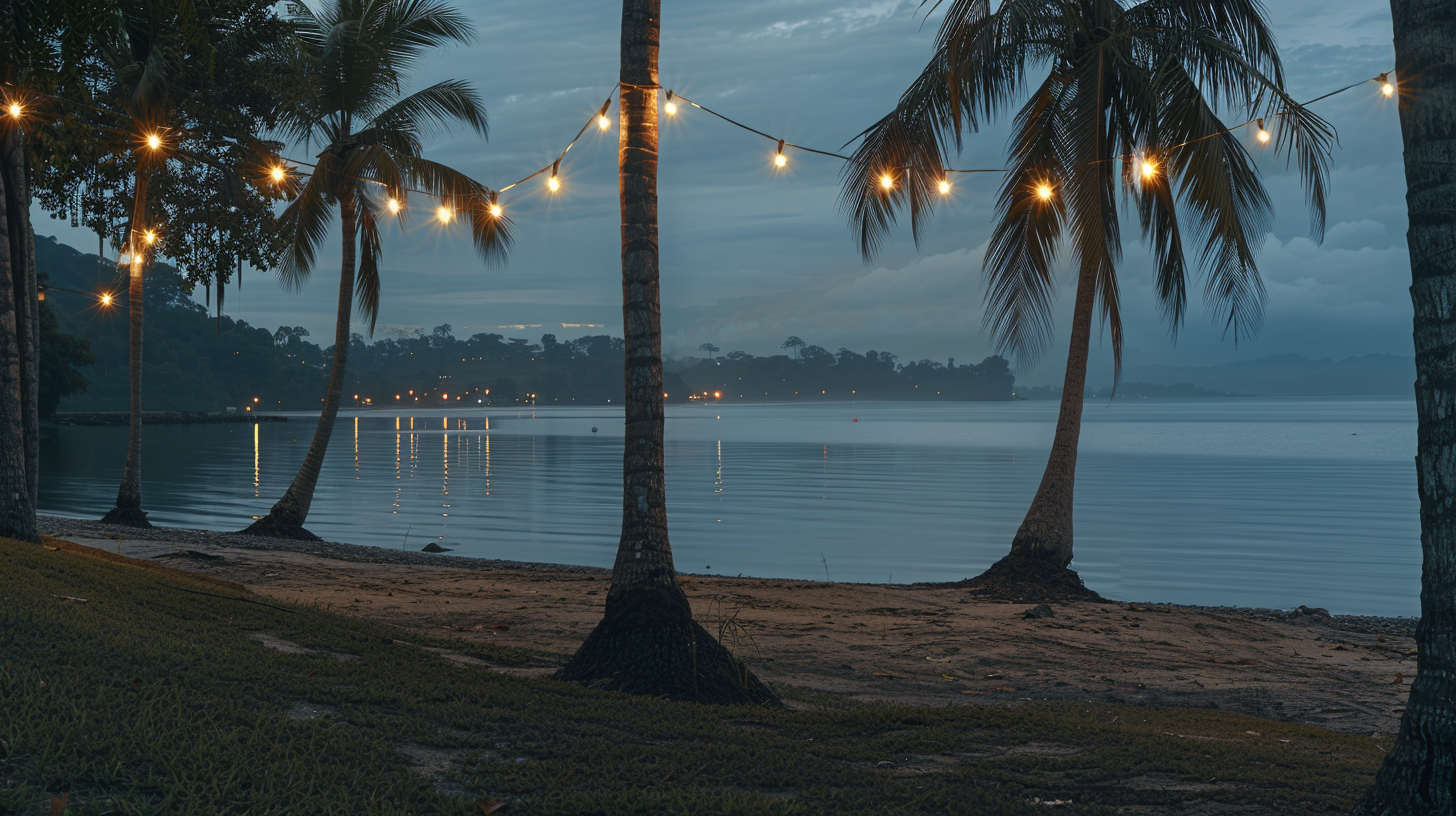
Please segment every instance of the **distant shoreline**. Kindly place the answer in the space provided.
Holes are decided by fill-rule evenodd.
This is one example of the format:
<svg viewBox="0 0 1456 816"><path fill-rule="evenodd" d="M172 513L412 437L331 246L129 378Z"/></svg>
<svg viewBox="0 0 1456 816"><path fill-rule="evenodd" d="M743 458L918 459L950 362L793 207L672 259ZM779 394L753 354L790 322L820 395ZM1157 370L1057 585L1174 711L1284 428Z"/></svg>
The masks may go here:
<svg viewBox="0 0 1456 816"><path fill-rule="evenodd" d="M144 411L141 416L143 425L282 422L288 421L288 417L278 414L246 413L156 411ZM56 425L97 427L128 425L130 418L129 412L58 412L45 421Z"/></svg>

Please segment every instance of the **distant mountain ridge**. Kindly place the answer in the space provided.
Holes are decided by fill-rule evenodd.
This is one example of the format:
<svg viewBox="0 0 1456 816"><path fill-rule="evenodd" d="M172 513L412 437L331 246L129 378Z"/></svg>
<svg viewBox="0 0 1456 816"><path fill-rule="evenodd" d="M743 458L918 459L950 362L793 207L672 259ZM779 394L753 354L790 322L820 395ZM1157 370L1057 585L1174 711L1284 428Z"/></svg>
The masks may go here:
<svg viewBox="0 0 1456 816"><path fill-rule="evenodd" d="M1185 384L1212 391L1271 396L1412 396L1415 376L1414 358L1385 354L1370 354L1339 359L1322 358L1312 360L1296 354L1282 354L1209 366L1142 365L1128 366L1124 371L1123 382L1171 386Z"/></svg>

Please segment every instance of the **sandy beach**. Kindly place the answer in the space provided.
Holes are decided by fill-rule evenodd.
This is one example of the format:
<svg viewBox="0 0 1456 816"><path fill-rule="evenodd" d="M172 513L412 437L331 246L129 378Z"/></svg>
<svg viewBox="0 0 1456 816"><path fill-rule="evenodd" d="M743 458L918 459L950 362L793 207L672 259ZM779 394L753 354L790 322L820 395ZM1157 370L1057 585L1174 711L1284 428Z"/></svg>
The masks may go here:
<svg viewBox="0 0 1456 816"><path fill-rule="evenodd" d="M964 589L946 585L877 585L684 575L681 580L699 620L790 699L814 692L923 705L980 704L1005 705L1031 699L1210 708L1364 734L1394 733L1416 670L1412 620L1120 602L1051 604L1049 617L1028 616L1034 605L973 600ZM362 616L412 631L528 649L540 656L527 667L500 667L501 672L548 675L569 656L599 618L611 574L594 568L495 561L389 550L330 542L308 543L181 529L135 530L85 521L43 516L41 532L75 543L232 581L262 596Z"/></svg>

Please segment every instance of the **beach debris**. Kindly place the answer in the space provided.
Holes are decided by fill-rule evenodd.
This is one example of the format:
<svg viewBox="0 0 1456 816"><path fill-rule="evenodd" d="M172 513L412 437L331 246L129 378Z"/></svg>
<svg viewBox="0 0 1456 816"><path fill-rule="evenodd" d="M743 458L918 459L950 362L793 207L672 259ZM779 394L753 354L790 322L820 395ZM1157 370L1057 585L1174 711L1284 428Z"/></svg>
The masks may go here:
<svg viewBox="0 0 1456 816"><path fill-rule="evenodd" d="M434 542L430 542L420 549L422 552L431 553L442 553L451 551L451 549L443 547Z"/></svg>
<svg viewBox="0 0 1456 816"><path fill-rule="evenodd" d="M1402 684L1404 681L1403 672L1397 672L1393 680L1393 684Z"/></svg>
<svg viewBox="0 0 1456 816"><path fill-rule="evenodd" d="M876 677L882 677L887 678L898 679L900 676L889 672L876 671L871 674Z"/></svg>
<svg viewBox="0 0 1456 816"><path fill-rule="evenodd" d="M880 761L876 763L876 769L889 769L895 767L895 763L891 761Z"/></svg>
<svg viewBox="0 0 1456 816"><path fill-rule="evenodd" d="M948 680L954 681L960 679L955 676L950 674L942 673L941 675L943 679Z"/></svg>
<svg viewBox="0 0 1456 816"><path fill-rule="evenodd" d="M1026 610L1022 613L1022 617L1028 619L1050 618L1055 616L1054 610L1048 604L1042 604Z"/></svg>

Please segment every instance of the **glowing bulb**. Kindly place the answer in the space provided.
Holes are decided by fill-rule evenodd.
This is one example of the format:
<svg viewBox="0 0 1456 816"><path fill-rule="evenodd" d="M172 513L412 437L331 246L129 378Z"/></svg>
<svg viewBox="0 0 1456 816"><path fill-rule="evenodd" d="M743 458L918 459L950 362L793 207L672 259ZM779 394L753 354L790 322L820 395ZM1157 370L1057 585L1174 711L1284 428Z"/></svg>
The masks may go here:
<svg viewBox="0 0 1456 816"><path fill-rule="evenodd" d="M1043 183L1036 188L1036 193L1039 198L1044 201L1050 200L1053 194L1052 188L1050 185Z"/></svg>
<svg viewBox="0 0 1456 816"><path fill-rule="evenodd" d="M890 174L886 173L880 177L880 185L883 189L888 190L892 189L894 185L894 179Z"/></svg>
<svg viewBox="0 0 1456 816"><path fill-rule="evenodd" d="M387 206L392 214L398 214L402 208L401 203L395 198L392 197L387 200Z"/></svg>
<svg viewBox="0 0 1456 816"><path fill-rule="evenodd" d="M610 119L605 115L598 115L597 123L600 130L605 131L609 129L611 125Z"/></svg>
<svg viewBox="0 0 1456 816"><path fill-rule="evenodd" d="M160 136L154 133L147 136L146 143L149 148L153 150L159 149L162 143Z"/></svg>
<svg viewBox="0 0 1456 816"><path fill-rule="evenodd" d="M448 206L442 205L437 210L436 215L437 219L442 223L448 224L452 220L453 216L451 209Z"/></svg>
<svg viewBox="0 0 1456 816"><path fill-rule="evenodd" d="M1258 119L1257 124L1256 139L1262 144L1266 144L1270 141L1271 137L1270 133L1266 130L1263 119Z"/></svg>
<svg viewBox="0 0 1456 816"><path fill-rule="evenodd" d="M948 179L942 179L938 185L939 192L944 195L950 193L951 189L951 185Z"/></svg>
<svg viewBox="0 0 1456 816"><path fill-rule="evenodd" d="M492 217L499 218L503 212L503 208L497 203L493 203L489 205L489 212Z"/></svg>
<svg viewBox="0 0 1456 816"><path fill-rule="evenodd" d="M665 108L666 113L670 116L676 115L678 109L676 104L670 101L666 103Z"/></svg>
<svg viewBox="0 0 1456 816"><path fill-rule="evenodd" d="M281 166L274 166L270 171L270 177L275 183L282 182L285 177L285 172Z"/></svg>
<svg viewBox="0 0 1456 816"><path fill-rule="evenodd" d="M145 242L150 245L155 243L156 235L154 231L150 230L146 230L143 235Z"/></svg>
<svg viewBox="0 0 1456 816"><path fill-rule="evenodd" d="M109 293L103 293L100 297L100 305L109 307L112 304L113 296Z"/></svg>
<svg viewBox="0 0 1456 816"><path fill-rule="evenodd" d="M1388 98L1393 96L1395 92L1395 88L1393 84L1388 81L1382 82L1381 91L1384 96Z"/></svg>
<svg viewBox="0 0 1456 816"><path fill-rule="evenodd" d="M787 159L785 155L781 153L776 153L774 160L775 167L781 168L785 167L787 163Z"/></svg>
<svg viewBox="0 0 1456 816"><path fill-rule="evenodd" d="M10 117L18 119L21 115L23 110L21 104L12 102L9 106L8 110Z"/></svg>
<svg viewBox="0 0 1456 816"><path fill-rule="evenodd" d="M551 192L556 192L560 190L561 186L559 178L553 175L548 180L548 187Z"/></svg>
<svg viewBox="0 0 1456 816"><path fill-rule="evenodd" d="M1141 174L1144 179L1152 179L1157 173L1158 169L1156 163L1150 160L1144 160L1141 165Z"/></svg>

